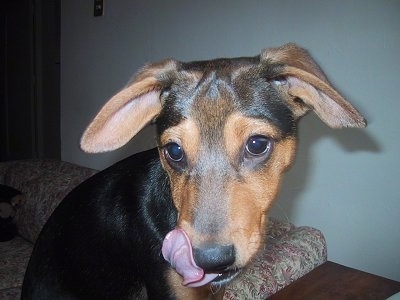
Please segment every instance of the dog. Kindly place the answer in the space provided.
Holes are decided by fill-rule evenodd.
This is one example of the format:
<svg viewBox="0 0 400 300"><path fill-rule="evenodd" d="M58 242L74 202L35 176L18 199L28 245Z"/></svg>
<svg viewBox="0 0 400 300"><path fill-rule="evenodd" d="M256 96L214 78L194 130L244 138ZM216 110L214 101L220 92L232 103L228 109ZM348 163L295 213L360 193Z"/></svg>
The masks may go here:
<svg viewBox="0 0 400 300"><path fill-rule="evenodd" d="M264 241L268 212L277 194L282 176L292 163L295 156L298 120L309 111L315 112L324 123L333 128L366 126L366 120L329 82L321 69L305 49L291 43L280 47L264 49L258 56L190 62L186 63L170 59L147 65L119 92L106 103L85 131L81 140L81 148L88 153L106 152L122 147L144 127L150 123L155 123L157 148L133 155L95 175L74 189L58 206L40 233L27 268L22 290L22 299L163 299L193 299L222 298L225 285L235 278L249 265L260 249Z"/></svg>

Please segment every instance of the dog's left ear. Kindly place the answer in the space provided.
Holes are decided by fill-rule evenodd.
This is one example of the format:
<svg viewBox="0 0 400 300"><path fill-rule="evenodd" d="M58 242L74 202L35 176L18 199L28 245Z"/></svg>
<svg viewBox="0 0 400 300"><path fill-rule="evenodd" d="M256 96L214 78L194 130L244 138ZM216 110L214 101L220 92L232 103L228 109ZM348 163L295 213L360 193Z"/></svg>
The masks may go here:
<svg viewBox="0 0 400 300"><path fill-rule="evenodd" d="M161 109L160 94L163 89L167 88L171 81L171 77L174 73L177 67L177 62L173 60L167 60L149 65L142 69L128 85L114 96L105 104L97 115L87 128L81 139L81 148L86 152L94 153L110 151L117 149L124 145L144 127L154 119L159 113Z"/></svg>
<svg viewBox="0 0 400 300"><path fill-rule="evenodd" d="M322 71L306 50L305 50L291 43L277 48L269 48L264 50L260 56L261 62L267 66L272 71L273 75L272 81L274 81L280 91L284 95L297 118L303 116L307 111L312 110L329 126L333 128L352 127L366 127L366 121L362 115L333 88Z"/></svg>

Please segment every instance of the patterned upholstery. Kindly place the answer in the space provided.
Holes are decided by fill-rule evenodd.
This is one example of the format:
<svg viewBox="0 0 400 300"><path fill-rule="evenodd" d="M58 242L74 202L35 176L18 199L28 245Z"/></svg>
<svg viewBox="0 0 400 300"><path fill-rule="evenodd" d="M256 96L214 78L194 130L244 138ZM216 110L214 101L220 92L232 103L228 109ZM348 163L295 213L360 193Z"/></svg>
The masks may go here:
<svg viewBox="0 0 400 300"><path fill-rule="evenodd" d="M230 284L225 292L224 299L236 300L241 299L265 299L276 292L307 273L327 260L327 256L325 239L320 231L310 227L296 227L288 223L284 223L274 219L270 219L268 232L264 249L258 256L250 268L235 281Z"/></svg>
<svg viewBox="0 0 400 300"><path fill-rule="evenodd" d="M0 183L16 188L24 194L26 200L23 206L17 211L16 220L17 225L20 235L31 242L35 241L42 227L52 212L62 199L78 184L97 172L95 170L78 166L70 163L53 160L26 160L20 161L1 163L0 170Z"/></svg>
<svg viewBox="0 0 400 300"><path fill-rule="evenodd" d="M4 162L0 163L0 184L8 185L21 191L25 196L26 200L23 206L17 210L16 221L20 235L9 242L0 242L0 299L19 299L24 272L34 243L42 227L54 209L68 192L81 182L96 173L97 171L65 162L50 160L21 160L23 161ZM327 257L325 240L321 232L309 227L296 227L289 223L271 219L269 225L264 249L247 270L227 287L224 299L264 299L326 261Z"/></svg>

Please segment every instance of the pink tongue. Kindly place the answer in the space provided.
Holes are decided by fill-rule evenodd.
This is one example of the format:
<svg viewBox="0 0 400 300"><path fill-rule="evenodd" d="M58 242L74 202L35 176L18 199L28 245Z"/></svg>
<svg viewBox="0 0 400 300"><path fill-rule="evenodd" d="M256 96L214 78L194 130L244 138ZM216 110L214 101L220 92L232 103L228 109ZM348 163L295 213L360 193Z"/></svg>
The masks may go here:
<svg viewBox="0 0 400 300"><path fill-rule="evenodd" d="M210 282L218 276L218 274L205 274L203 269L197 266L193 257L192 247L189 239L184 230L177 228L168 233L163 241L162 252L164 259L169 262L174 269L183 277L183 284L190 287L197 287L202 286Z"/></svg>

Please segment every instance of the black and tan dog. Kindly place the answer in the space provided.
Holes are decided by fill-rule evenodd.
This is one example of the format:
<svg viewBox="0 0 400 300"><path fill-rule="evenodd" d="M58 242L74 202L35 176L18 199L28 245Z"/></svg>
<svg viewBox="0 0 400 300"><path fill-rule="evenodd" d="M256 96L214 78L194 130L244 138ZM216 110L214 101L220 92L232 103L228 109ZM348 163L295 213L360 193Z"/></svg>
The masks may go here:
<svg viewBox="0 0 400 300"><path fill-rule="evenodd" d="M42 231L35 246L26 274L23 287L23 299L135 299L145 295L150 299L206 299L222 287L241 272L253 259L263 242L268 211L277 193L283 173L291 164L295 156L297 123L300 118L312 109L329 127L365 127L365 120L330 84L321 70L305 50L289 43L281 47L265 49L259 56L182 63L171 59L145 66L125 88L110 99L84 133L80 146L87 152L101 152L114 150L124 145L140 130L154 120L157 130L157 149L133 155L92 177L70 193L55 211Z"/></svg>

